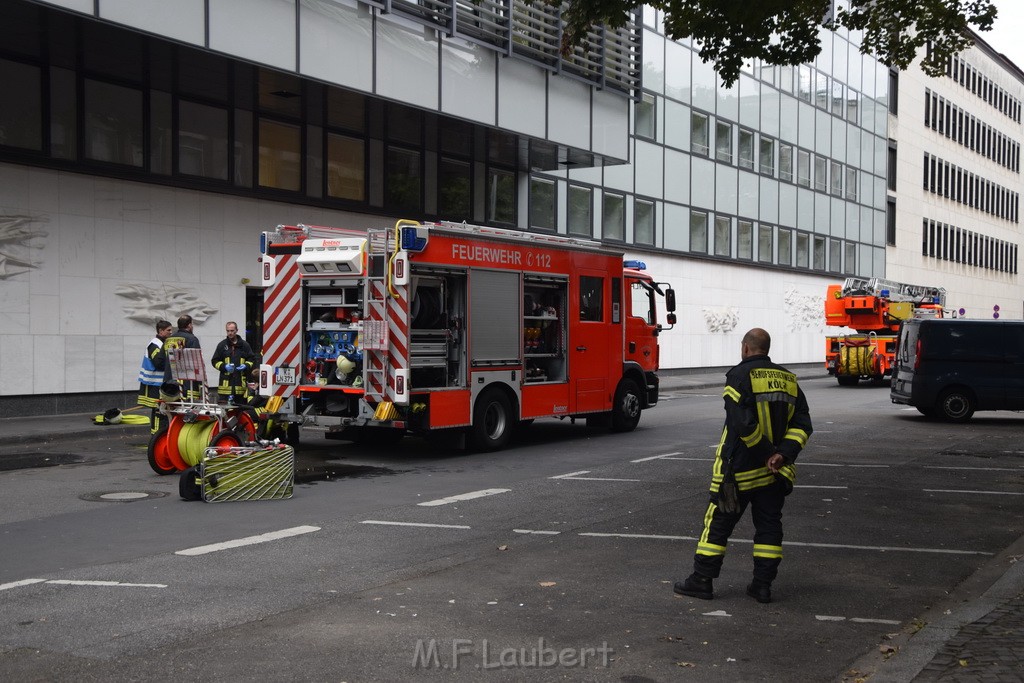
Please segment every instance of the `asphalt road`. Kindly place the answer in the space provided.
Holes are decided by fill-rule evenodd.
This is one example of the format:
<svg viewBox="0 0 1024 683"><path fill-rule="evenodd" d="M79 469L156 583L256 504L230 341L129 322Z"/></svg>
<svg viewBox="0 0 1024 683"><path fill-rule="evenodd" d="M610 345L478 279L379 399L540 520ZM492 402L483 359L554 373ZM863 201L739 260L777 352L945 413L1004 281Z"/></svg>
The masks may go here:
<svg viewBox="0 0 1024 683"><path fill-rule="evenodd" d="M218 504L188 503L177 497L177 477L157 477L146 464L143 437L93 439L0 447L0 460L37 464L40 456L72 464L0 471L0 678L7 680L249 680L370 681L437 680L754 681L830 681L857 677L849 668L893 633L923 624L971 576L983 571L1024 534L1021 416L986 412L965 426L932 422L889 402L886 388L842 388L826 378L804 381L816 430L800 462L797 486L785 507L785 556L771 605L759 605L743 593L749 579L752 527L747 519L737 528L713 602L675 597L670 585L687 574L706 503L711 464L723 414L718 390L671 392L631 435L598 434L568 422L536 421L502 454L441 453L414 438L386 451L304 435L298 487L292 500ZM103 494L147 491L149 496L116 503ZM226 543L276 532L278 536L245 545Z"/></svg>

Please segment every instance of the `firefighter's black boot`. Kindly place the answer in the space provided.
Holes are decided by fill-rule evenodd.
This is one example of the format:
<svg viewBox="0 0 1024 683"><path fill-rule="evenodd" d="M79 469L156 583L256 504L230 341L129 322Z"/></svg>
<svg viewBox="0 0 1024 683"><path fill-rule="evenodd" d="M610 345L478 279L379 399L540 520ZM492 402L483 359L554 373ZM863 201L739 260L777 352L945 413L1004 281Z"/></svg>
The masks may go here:
<svg viewBox="0 0 1024 683"><path fill-rule="evenodd" d="M747 595L755 599L760 603L766 604L772 601L770 584L766 584L755 580L750 584L749 584L746 590Z"/></svg>
<svg viewBox="0 0 1024 683"><path fill-rule="evenodd" d="M684 582L675 582L673 591L677 594L707 600L713 599L713 580L709 577L694 572Z"/></svg>

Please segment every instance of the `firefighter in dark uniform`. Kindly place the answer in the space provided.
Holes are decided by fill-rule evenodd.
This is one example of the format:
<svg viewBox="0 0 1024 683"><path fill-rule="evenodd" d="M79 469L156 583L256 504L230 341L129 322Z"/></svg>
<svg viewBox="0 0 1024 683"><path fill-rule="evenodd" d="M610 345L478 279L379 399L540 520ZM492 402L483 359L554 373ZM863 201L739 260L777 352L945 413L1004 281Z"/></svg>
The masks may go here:
<svg viewBox="0 0 1024 683"><path fill-rule="evenodd" d="M168 351L184 348L201 348L199 340L193 333L193 321L192 316L186 314L179 317L177 321L178 329L164 340L163 354L166 357ZM183 396L191 400L196 401L203 399L203 388L200 382L194 381L185 381L184 386L180 387ZM169 359L165 362L164 377L164 383L175 383L172 372L172 364Z"/></svg>
<svg viewBox="0 0 1024 683"><path fill-rule="evenodd" d="M753 581L747 588L747 594L761 603L771 602L771 587L782 559L782 510L785 498L792 490L796 475L795 461L813 431L807 402L794 374L769 360L770 336L764 329L754 328L743 337L740 363L728 371L724 396L726 419L713 468L710 503L705 514L703 530L696 548L692 574L684 581L674 583L674 593L704 599L713 599L713 579L719 576L729 537L748 505L752 508L752 519L755 529L753 551Z"/></svg>
<svg viewBox="0 0 1024 683"><path fill-rule="evenodd" d="M221 399L234 401L236 397L244 400L248 395L248 377L253 368L258 363L258 358L248 343L238 335L238 330L236 322L227 322L225 328L227 337L219 343L211 359L213 367L220 372L218 388L218 394Z"/></svg>
<svg viewBox="0 0 1024 683"><path fill-rule="evenodd" d="M151 409L151 432L155 433L166 419L158 412L159 388L163 381L166 357L163 352L164 340L172 333L172 326L170 322L161 320L155 324L156 336L149 342L139 373L140 390L138 404Z"/></svg>

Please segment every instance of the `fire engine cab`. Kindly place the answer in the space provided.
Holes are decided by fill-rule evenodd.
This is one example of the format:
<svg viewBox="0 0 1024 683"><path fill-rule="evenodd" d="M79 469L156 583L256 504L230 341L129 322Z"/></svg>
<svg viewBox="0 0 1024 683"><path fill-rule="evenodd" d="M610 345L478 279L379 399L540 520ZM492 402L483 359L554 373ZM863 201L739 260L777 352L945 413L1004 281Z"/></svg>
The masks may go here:
<svg viewBox="0 0 1024 683"><path fill-rule="evenodd" d="M358 440L367 435L398 437L406 433L464 435L468 446L479 451L505 447L515 427L541 417L584 417L589 424L626 432L636 428L642 410L658 403L659 333L676 325L674 291L645 273L642 261L623 261L623 254L589 240L451 223L421 223L401 219L393 228L361 231L303 226L282 226L261 236L262 283L265 287L260 395L283 398L279 420L323 430L327 435ZM658 299L663 299L668 328L658 324Z"/></svg>

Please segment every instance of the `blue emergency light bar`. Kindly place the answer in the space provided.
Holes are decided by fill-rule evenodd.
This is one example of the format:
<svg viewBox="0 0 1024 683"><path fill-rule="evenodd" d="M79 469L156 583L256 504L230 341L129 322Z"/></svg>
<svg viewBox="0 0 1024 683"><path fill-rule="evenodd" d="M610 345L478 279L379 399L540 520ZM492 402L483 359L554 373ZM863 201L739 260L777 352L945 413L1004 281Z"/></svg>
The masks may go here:
<svg viewBox="0 0 1024 683"><path fill-rule="evenodd" d="M640 260L624 260L623 265L625 268L629 268L637 270L646 270L647 267L645 262Z"/></svg>
<svg viewBox="0 0 1024 683"><path fill-rule="evenodd" d="M428 233L426 228L419 226L404 226L400 228L400 235L401 249L413 252L422 252L426 247L428 239Z"/></svg>

